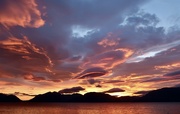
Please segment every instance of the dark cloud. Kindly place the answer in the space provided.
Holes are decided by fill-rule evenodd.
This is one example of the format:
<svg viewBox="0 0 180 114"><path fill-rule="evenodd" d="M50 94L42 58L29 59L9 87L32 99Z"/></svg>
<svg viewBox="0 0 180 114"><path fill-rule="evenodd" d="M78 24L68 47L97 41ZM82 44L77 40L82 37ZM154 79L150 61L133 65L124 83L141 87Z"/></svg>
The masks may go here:
<svg viewBox="0 0 180 114"><path fill-rule="evenodd" d="M107 80L109 81L104 81L104 83L113 83L111 84L116 83L120 83L125 81L119 80Z"/></svg>
<svg viewBox="0 0 180 114"><path fill-rule="evenodd" d="M118 88L114 88L110 89L106 91L103 92L107 93L111 93L120 92L125 92L125 90Z"/></svg>
<svg viewBox="0 0 180 114"><path fill-rule="evenodd" d="M105 75L105 73L99 72L91 72L93 73L89 73L84 75L77 79L81 79L88 78L97 77Z"/></svg>
<svg viewBox="0 0 180 114"><path fill-rule="evenodd" d="M167 81L168 79L167 78L159 77L157 78L153 78L142 81L145 82L154 82Z"/></svg>
<svg viewBox="0 0 180 114"><path fill-rule="evenodd" d="M159 21L158 17L154 14L144 13L142 12L136 15L130 16L126 19L126 22L130 25L134 25L139 26L137 25L142 26L142 25L146 26L148 25L149 26L150 25L155 26Z"/></svg>
<svg viewBox="0 0 180 114"><path fill-rule="evenodd" d="M102 85L98 85L100 84L96 85L97 88L102 88Z"/></svg>
<svg viewBox="0 0 180 114"><path fill-rule="evenodd" d="M105 75L105 74L108 72L103 69L104 68L99 67L93 67L95 68L90 68L85 70L77 76L75 78L79 79L88 78L97 77Z"/></svg>
<svg viewBox="0 0 180 114"><path fill-rule="evenodd" d="M173 87L180 87L180 84L177 84Z"/></svg>
<svg viewBox="0 0 180 114"><path fill-rule="evenodd" d="M140 49L142 50L148 48L148 47L152 47L154 45L161 44L163 40L164 35L165 36L164 32L164 28L162 27L156 27L157 21L158 23L158 18L153 14L146 13L142 12L139 12L135 14L131 16L130 16L121 24L120 28L119 28L121 32L120 36L121 40L119 41L121 41L119 45L126 47L127 46L131 48Z"/></svg>
<svg viewBox="0 0 180 114"><path fill-rule="evenodd" d="M76 93L82 91L86 90L85 89L85 88L78 86L79 87L74 87L60 90L59 93Z"/></svg>
<svg viewBox="0 0 180 114"><path fill-rule="evenodd" d="M101 27L103 25L109 25L117 23L121 20L122 14L130 13L137 10L138 9L138 5L141 4L147 1L142 0L132 1L129 0L123 1L114 0L110 1L105 1L103 2L94 0L88 1L79 0L75 2L73 0L63 1L55 1L51 2L47 0L46 0L47 6L49 12L48 12L51 17L51 19L53 18L55 14L59 14L56 16L60 17L58 20L65 23L60 23L63 24L69 24L89 26L92 27L97 26ZM55 9L56 11L58 10L59 12L52 12L53 9ZM54 8L52 9L51 10L52 6Z"/></svg>
<svg viewBox="0 0 180 114"><path fill-rule="evenodd" d="M155 82L153 83L158 82L166 82L174 80L179 80L180 78L179 76L175 77L160 77L152 78L142 81L143 82Z"/></svg>
<svg viewBox="0 0 180 114"><path fill-rule="evenodd" d="M151 91L139 91L137 92L133 93L135 94L144 95L150 92Z"/></svg>
<svg viewBox="0 0 180 114"><path fill-rule="evenodd" d="M14 92L14 95L19 96L35 96L37 95L33 95L25 93L18 92Z"/></svg>
<svg viewBox="0 0 180 114"><path fill-rule="evenodd" d="M93 79L89 79L86 81L90 84L94 84L102 82L99 80Z"/></svg>
<svg viewBox="0 0 180 114"><path fill-rule="evenodd" d="M171 72L164 75L165 76L180 76L180 71L173 71L175 72Z"/></svg>

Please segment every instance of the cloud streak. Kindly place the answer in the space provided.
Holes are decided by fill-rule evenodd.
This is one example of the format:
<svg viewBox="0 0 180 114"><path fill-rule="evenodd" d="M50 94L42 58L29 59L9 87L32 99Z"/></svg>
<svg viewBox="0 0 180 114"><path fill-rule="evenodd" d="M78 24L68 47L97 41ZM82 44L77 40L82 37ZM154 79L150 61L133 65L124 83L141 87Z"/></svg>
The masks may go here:
<svg viewBox="0 0 180 114"><path fill-rule="evenodd" d="M105 75L107 72L107 71L100 67L93 67L95 68L90 68L85 70L77 76L74 78L81 79L86 78L97 77Z"/></svg>
<svg viewBox="0 0 180 114"><path fill-rule="evenodd" d="M46 77L44 77L46 74L47 78L51 75L53 75L51 70L50 69L53 65L52 61L51 60L47 54L43 49L38 47L35 44L31 43L25 36L23 39L19 39L14 37L11 37L6 40L4 40L0 41L0 47L1 53L0 58L0 66L3 73L4 74L0 76L2 77L3 76L15 77L19 78L24 77L24 79L38 81L42 80L46 80Z"/></svg>
<svg viewBox="0 0 180 114"><path fill-rule="evenodd" d="M64 94L71 93L76 93L82 91L83 91L85 90L86 89L79 86L78 87L74 87L60 90L59 93L66 93Z"/></svg>

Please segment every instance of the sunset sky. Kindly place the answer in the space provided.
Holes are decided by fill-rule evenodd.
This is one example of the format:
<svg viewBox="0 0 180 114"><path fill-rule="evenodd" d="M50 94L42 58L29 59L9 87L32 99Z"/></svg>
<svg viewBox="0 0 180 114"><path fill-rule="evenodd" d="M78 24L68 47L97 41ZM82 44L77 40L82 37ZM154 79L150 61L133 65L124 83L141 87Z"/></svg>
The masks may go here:
<svg viewBox="0 0 180 114"><path fill-rule="evenodd" d="M34 95L46 93L50 91L54 91L62 93L71 93L78 92L82 94L89 92L103 92L118 96L133 95L139 95L144 92L165 87L171 87L180 86L180 13L179 0L0 0L0 93L13 94L24 100L31 99Z"/></svg>

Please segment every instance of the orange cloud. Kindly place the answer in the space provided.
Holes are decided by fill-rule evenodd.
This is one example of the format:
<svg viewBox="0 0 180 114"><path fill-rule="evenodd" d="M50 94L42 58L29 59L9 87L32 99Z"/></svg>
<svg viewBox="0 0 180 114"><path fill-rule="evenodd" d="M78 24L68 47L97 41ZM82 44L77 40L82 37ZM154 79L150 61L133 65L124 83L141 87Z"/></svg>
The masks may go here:
<svg viewBox="0 0 180 114"><path fill-rule="evenodd" d="M95 67L101 67L107 69L111 69L115 67L120 64L124 63L128 57L130 57L133 53L133 51L129 49L124 48L121 48L117 49L108 51L98 54L90 59L90 60L82 65L82 68Z"/></svg>
<svg viewBox="0 0 180 114"><path fill-rule="evenodd" d="M119 44L120 38L116 38L118 37L116 36L112 33L108 33L106 37L97 43L97 44L106 48L107 47L117 46Z"/></svg>
<svg viewBox="0 0 180 114"><path fill-rule="evenodd" d="M31 74L28 74L24 76L24 79L29 80L38 81L45 80L45 78L43 77L37 77Z"/></svg>
<svg viewBox="0 0 180 114"><path fill-rule="evenodd" d="M6 40L4 40L0 41L0 48L3 50L7 50L5 51L11 53L15 55L19 55L22 59L30 60L31 59L35 59L33 55L39 55L37 54L44 56L45 59L46 57L47 62L51 67L53 64L51 60L43 49L36 47L36 45L31 43L27 38L28 37L24 37L24 39L18 39L14 37L11 37Z"/></svg>
<svg viewBox="0 0 180 114"><path fill-rule="evenodd" d="M76 73L72 73L71 76L75 78L81 79L88 78L93 78L104 76L108 76L112 75L112 69L121 64L125 62L133 53L133 51L129 49L123 48L119 48L117 49L111 50L100 53L90 58L89 59L88 61L82 64L79 68L83 70L81 71ZM100 73L99 71L100 69Z"/></svg>
<svg viewBox="0 0 180 114"><path fill-rule="evenodd" d="M0 67L1 68L0 70L2 74L1 77L15 77L19 78L24 77L23 79L34 81L48 80L49 81L56 81L59 79L52 79L55 77L51 77L55 75L52 70L53 65L54 65L51 59L48 55L46 51L44 49L37 46L29 41L27 37L22 38L24 39L20 39L13 37L8 38L8 39L0 41L0 50L1 54L0 56L1 60ZM32 74L28 76L26 74Z"/></svg>
<svg viewBox="0 0 180 114"><path fill-rule="evenodd" d="M158 70L171 70L177 68L179 68L180 67L180 63L174 63L172 64L159 66L155 66L155 69Z"/></svg>
<svg viewBox="0 0 180 114"><path fill-rule="evenodd" d="M113 40L107 39L103 39L102 41L98 42L98 44L104 47L108 47L109 45L109 47L118 45L119 43Z"/></svg>
<svg viewBox="0 0 180 114"><path fill-rule="evenodd" d="M0 2L2 7L0 9L0 23L7 27L16 26L29 27L33 27L37 28L43 26L45 22L41 17L41 13L38 9L37 6L38 6L35 0L1 0Z"/></svg>

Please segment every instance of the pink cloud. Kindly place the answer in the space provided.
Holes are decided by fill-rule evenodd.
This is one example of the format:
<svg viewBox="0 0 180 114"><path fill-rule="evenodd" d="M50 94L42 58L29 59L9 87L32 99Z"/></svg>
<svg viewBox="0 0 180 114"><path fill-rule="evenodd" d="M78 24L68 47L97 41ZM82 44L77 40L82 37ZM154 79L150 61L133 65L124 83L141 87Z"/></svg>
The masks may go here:
<svg viewBox="0 0 180 114"><path fill-rule="evenodd" d="M0 1L2 7L0 9L0 23L7 27L16 26L29 27L33 27L37 28L43 26L45 22L42 18L41 16L41 12L38 10L37 6L38 6L35 0L1 0L1 3Z"/></svg>

